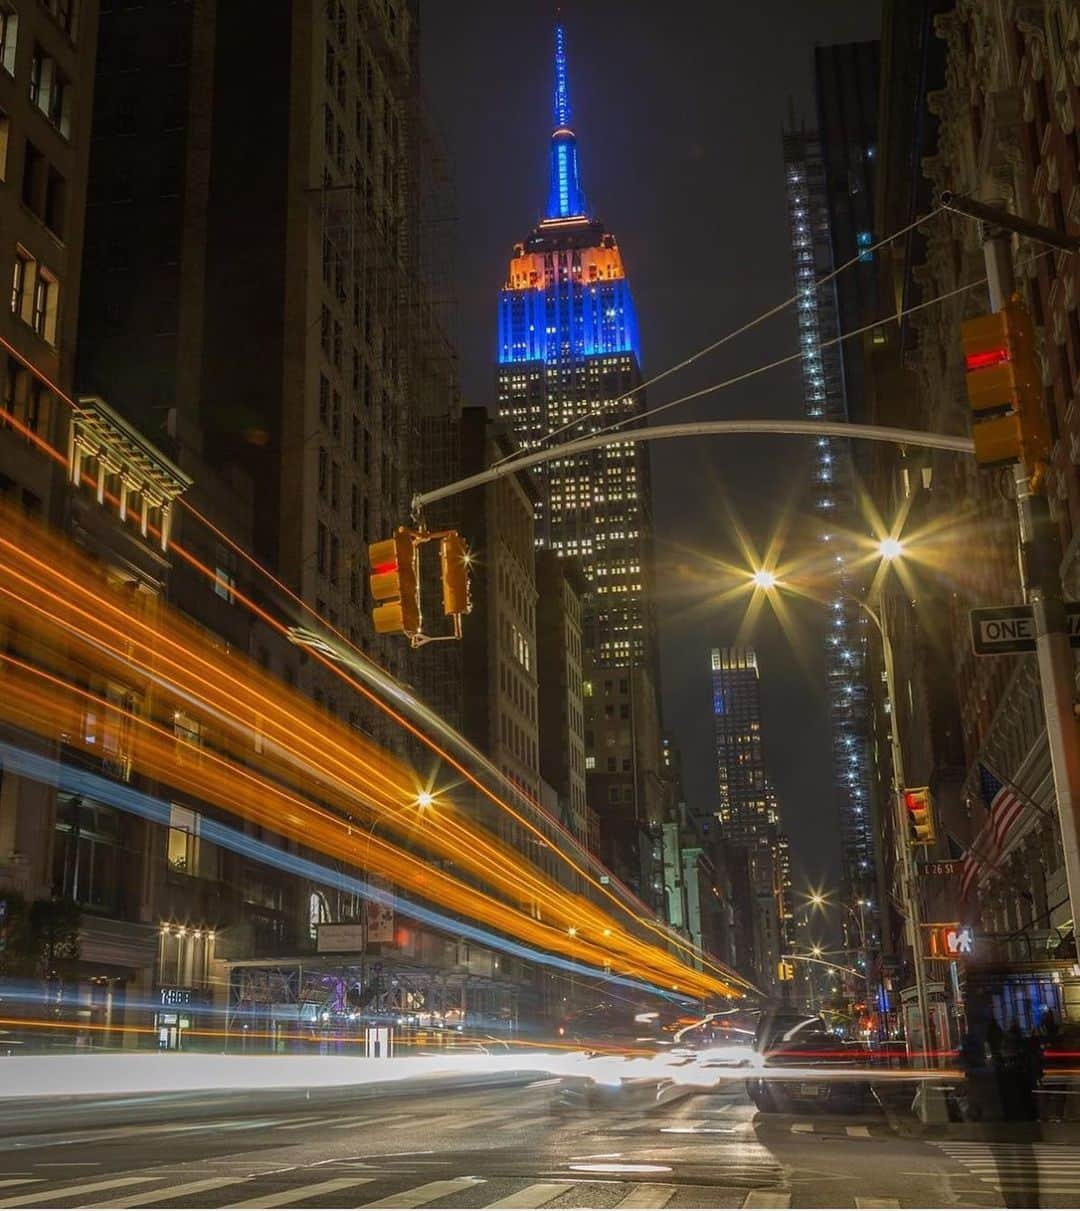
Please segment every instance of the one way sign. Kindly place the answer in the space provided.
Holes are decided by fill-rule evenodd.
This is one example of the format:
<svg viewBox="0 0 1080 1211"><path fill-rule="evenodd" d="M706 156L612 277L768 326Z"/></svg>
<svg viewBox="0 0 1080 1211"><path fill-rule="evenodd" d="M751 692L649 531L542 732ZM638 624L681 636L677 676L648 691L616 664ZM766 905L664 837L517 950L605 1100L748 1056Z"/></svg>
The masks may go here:
<svg viewBox="0 0 1080 1211"><path fill-rule="evenodd" d="M1027 605L979 608L970 611L970 621L974 654L984 656L1021 653L1032 653L1036 651L1036 635L1032 607ZM1080 602L1066 603L1067 622L1072 648L1080 647Z"/></svg>

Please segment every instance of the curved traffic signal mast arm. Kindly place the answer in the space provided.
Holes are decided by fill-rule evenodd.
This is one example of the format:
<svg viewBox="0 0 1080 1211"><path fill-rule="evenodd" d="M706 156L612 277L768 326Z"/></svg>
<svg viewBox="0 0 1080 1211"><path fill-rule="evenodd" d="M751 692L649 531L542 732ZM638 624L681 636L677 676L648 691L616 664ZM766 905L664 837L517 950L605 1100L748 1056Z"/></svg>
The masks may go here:
<svg viewBox="0 0 1080 1211"><path fill-rule="evenodd" d="M527 453L445 486L415 495L412 502L413 516L418 519L426 506L541 464L612 445L689 437L736 434L829 436L883 442L909 447L936 449L971 455L975 448L972 438L891 427L850 423L786 420L721 420L629 429L620 429L556 445L544 450Z"/></svg>

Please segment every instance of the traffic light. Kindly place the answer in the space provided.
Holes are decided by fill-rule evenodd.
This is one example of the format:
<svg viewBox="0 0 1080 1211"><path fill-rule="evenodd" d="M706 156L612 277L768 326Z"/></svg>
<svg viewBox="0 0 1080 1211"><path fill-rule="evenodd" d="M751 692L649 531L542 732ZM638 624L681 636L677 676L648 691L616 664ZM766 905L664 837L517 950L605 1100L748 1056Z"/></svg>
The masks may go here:
<svg viewBox="0 0 1080 1211"><path fill-rule="evenodd" d="M392 538L368 545L371 570L370 585L372 595L379 604L374 608L372 616L376 632L380 634L402 633L411 638L421 632L421 619L415 534L406 527L398 527Z"/></svg>
<svg viewBox="0 0 1080 1211"><path fill-rule="evenodd" d="M470 557L466 542L457 532L451 531L442 536L440 547L442 592L444 613L448 616L467 614L472 608L470 585Z"/></svg>
<svg viewBox="0 0 1080 1211"><path fill-rule="evenodd" d="M1023 303L1015 296L1000 311L964 322L961 329L969 402L974 414L972 431L977 462L989 466L1020 461L1028 468L1037 486L1049 455L1050 439L1043 397L1043 389L1030 318Z"/></svg>
<svg viewBox="0 0 1080 1211"><path fill-rule="evenodd" d="M909 845L930 845L935 841L932 798L928 787L904 790L904 801L909 827Z"/></svg>

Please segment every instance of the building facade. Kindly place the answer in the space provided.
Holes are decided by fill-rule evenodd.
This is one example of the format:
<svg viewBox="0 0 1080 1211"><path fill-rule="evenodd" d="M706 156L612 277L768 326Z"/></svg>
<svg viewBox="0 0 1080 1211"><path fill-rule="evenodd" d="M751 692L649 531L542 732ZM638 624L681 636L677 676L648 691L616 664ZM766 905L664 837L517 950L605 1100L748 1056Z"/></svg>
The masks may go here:
<svg viewBox="0 0 1080 1211"><path fill-rule="evenodd" d="M560 558L549 550L536 551L537 614L536 619L540 763L541 775L556 791L560 821L582 842L587 842L589 830L585 764L585 723L583 681L582 599L588 586L575 561Z"/></svg>
<svg viewBox="0 0 1080 1211"><path fill-rule="evenodd" d="M979 554L944 569L930 548L920 562L913 542L917 595L896 587L886 603L893 621L899 703L874 695L878 730L898 711L909 783L930 785L935 796L937 842L927 856L965 861L969 877L919 881L923 920L969 923L976 937L973 957L953 968L941 958L930 961L931 999L940 1002L939 1032L957 1034L966 1022L992 1013L1003 1026L1015 1017L1025 1030L1038 1025L1043 1006L1072 1021L1080 1015L1080 991L1072 974L1076 953L1037 671L1032 657L978 658L971 650L967 613L974 606L1022 602L1016 557L1016 507L1000 474L980 469L973 461L882 452L876 456L872 491L880 510L905 508L914 536L933 523L936 536ZM893 2L885 7L882 126L878 160L877 227L886 233L906 226L948 188L1072 234L1080 228L1075 120L1080 93L1076 54L1080 16L1069 2L1003 10L982 0ZM941 432L968 432L970 425L960 335L961 322L989 310L980 225L959 216L937 216L904 235L879 262L884 294L896 302L897 319L872 335L869 416L884 424L909 424ZM1014 237L1010 243L1013 281L1035 324L1053 447L1046 491L1061 540L1061 577L1067 598L1076 595L1078 492L1075 399L1080 361L1076 259ZM1022 807L1003 829L990 810L997 786L1018 797ZM892 828L885 848L890 880L895 878L896 850L907 841ZM916 107L899 101L920 81Z"/></svg>
<svg viewBox="0 0 1080 1211"><path fill-rule="evenodd" d="M730 647L711 650L712 707L717 768L717 804L715 812L724 844L744 856L731 855L733 863L744 865L755 908L752 920L752 962L758 983L767 988L777 979L779 958L784 951L785 926L790 905L790 864L786 859L786 844L782 852L778 802L767 772L762 731L761 684L756 654L752 648Z"/></svg>

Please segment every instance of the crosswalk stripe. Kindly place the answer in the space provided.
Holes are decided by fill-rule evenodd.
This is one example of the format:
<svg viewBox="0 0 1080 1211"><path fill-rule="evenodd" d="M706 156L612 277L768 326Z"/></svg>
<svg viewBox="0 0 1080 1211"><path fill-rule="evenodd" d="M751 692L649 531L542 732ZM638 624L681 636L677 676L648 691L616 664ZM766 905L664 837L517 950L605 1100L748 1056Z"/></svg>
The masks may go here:
<svg viewBox="0 0 1080 1211"><path fill-rule="evenodd" d="M862 1209L883 1208L899 1208L901 1205L899 1199L891 1198L859 1197L855 1196L855 1206L862 1211Z"/></svg>
<svg viewBox="0 0 1080 1211"><path fill-rule="evenodd" d="M870 1131L868 1125L847 1125L844 1130L849 1137L858 1138L870 1138Z"/></svg>
<svg viewBox="0 0 1080 1211"><path fill-rule="evenodd" d="M529 1185L513 1194L488 1204L488 1208L508 1208L531 1209L540 1208L573 1187L573 1183L561 1182L542 1182Z"/></svg>
<svg viewBox="0 0 1080 1211"><path fill-rule="evenodd" d="M538 1123L549 1121L549 1115L545 1114L539 1114L523 1118L515 1118L508 1115L505 1119L505 1125L516 1130L532 1126Z"/></svg>
<svg viewBox="0 0 1080 1211"><path fill-rule="evenodd" d="M750 1190L742 1204L742 1208L766 1208L785 1209L790 1207L791 1201L791 1192L777 1189L770 1190L766 1189Z"/></svg>
<svg viewBox="0 0 1080 1211"><path fill-rule="evenodd" d="M99 1191L151 1182L159 1179L152 1176L113 1178L64 1187L54 1188L44 1192L37 1191L12 1198L0 1200L0 1207L21 1207L31 1203L48 1203Z"/></svg>
<svg viewBox="0 0 1080 1211"><path fill-rule="evenodd" d="M794 1133L812 1133L813 1127L812 1123L797 1122L791 1125L791 1131Z"/></svg>
<svg viewBox="0 0 1080 1211"><path fill-rule="evenodd" d="M664 1208L675 1194L678 1187L654 1183L641 1183L636 1185L631 1192L616 1204L616 1208Z"/></svg>
<svg viewBox="0 0 1080 1211"><path fill-rule="evenodd" d="M292 1207L302 1200L365 1184L373 1180L373 1178L352 1176L354 1177L338 1178L287 1189L274 1194L263 1194L247 1200L228 1204L229 1209L248 1208L271 1208L283 1206Z"/></svg>
<svg viewBox="0 0 1080 1211"><path fill-rule="evenodd" d="M1080 1173L1080 1168L1076 1162L1045 1162L1041 1163L1003 1159L999 1161L988 1161L968 1162L967 1167L976 1170L983 1170L991 1172L996 1172L1002 1169L1035 1170L1042 1172L1060 1172L1064 1174Z"/></svg>
<svg viewBox="0 0 1080 1211"><path fill-rule="evenodd" d="M337 1130L349 1130L359 1127L380 1125L411 1117L411 1116L397 1113L373 1117L356 1117L345 1120L336 1120L330 1125L330 1129Z"/></svg>
<svg viewBox="0 0 1080 1211"><path fill-rule="evenodd" d="M92 1207L125 1208L140 1207L159 1202L178 1199L188 1195L248 1182L251 1178L244 1177L217 1177L161 1187L151 1191L128 1195L120 1199L107 1199L102 1202L86 1205Z"/></svg>
<svg viewBox="0 0 1080 1211"><path fill-rule="evenodd" d="M364 1208L416 1208L438 1201L479 1183L482 1179L471 1177L458 1178L432 1182L397 1193L369 1203L361 1204Z"/></svg>
<svg viewBox="0 0 1080 1211"><path fill-rule="evenodd" d="M445 1124L442 1130L471 1130L475 1128L497 1123L516 1126L520 1123L527 1123L537 1121L536 1119L517 1120L505 1110L497 1113L490 1113L475 1117L461 1116L455 1116L455 1122Z"/></svg>

